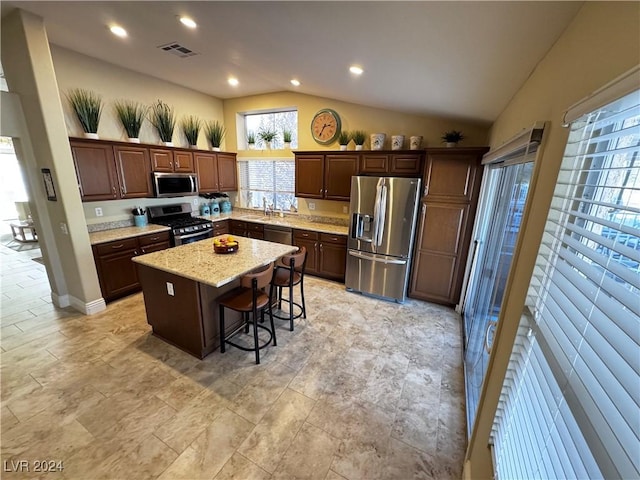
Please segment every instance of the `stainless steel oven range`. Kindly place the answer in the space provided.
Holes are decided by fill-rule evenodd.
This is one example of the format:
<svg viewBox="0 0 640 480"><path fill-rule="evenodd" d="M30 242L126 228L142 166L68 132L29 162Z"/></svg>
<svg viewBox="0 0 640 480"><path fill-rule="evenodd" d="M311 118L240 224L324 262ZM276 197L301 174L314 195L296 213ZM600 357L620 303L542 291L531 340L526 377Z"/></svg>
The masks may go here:
<svg viewBox="0 0 640 480"><path fill-rule="evenodd" d="M176 204L150 207L149 210L150 223L158 224L167 226L171 228L172 245L176 246L186 244L213 237L213 225L210 221L192 216L191 204L187 203Z"/></svg>

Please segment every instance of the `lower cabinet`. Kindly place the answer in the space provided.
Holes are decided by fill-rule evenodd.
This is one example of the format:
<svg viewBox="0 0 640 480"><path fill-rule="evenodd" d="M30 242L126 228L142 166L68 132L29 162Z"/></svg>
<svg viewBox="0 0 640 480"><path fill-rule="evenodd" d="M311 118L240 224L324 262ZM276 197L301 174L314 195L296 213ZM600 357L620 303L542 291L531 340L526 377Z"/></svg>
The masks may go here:
<svg viewBox="0 0 640 480"><path fill-rule="evenodd" d="M233 235L237 235L257 239L264 239L264 224L243 221L235 220L231 220L230 225L230 233Z"/></svg>
<svg viewBox="0 0 640 480"><path fill-rule="evenodd" d="M94 245L93 252L103 298L108 302L140 290L135 264L130 260L135 256L165 249L170 247L169 231L157 233Z"/></svg>
<svg viewBox="0 0 640 480"><path fill-rule="evenodd" d="M213 224L213 232L214 236L222 235L223 234L229 234L230 232L230 224L229 220L222 220L220 221L214 221Z"/></svg>
<svg viewBox="0 0 640 480"><path fill-rule="evenodd" d="M346 264L346 248L347 238L343 235L336 235L304 230L293 229L293 244L299 247L305 246L307 250L307 260L305 272L314 275L333 280L344 281Z"/></svg>

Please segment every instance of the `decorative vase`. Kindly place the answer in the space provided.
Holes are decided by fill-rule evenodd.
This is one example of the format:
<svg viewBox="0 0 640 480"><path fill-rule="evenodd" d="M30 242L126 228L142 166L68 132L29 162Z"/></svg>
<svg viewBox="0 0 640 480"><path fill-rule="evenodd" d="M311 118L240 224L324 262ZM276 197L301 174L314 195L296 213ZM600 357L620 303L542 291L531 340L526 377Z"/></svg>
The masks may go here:
<svg viewBox="0 0 640 480"><path fill-rule="evenodd" d="M190 143L189 148L193 149L197 149L199 147L195 144L191 144Z"/></svg>
<svg viewBox="0 0 640 480"><path fill-rule="evenodd" d="M286 149L290 149L291 147L291 142L284 142L284 148Z"/></svg>
<svg viewBox="0 0 640 480"><path fill-rule="evenodd" d="M173 147L173 142L163 142L163 145L169 147Z"/></svg>
<svg viewBox="0 0 640 480"><path fill-rule="evenodd" d="M371 150L382 150L383 148L386 137L386 133L377 133L375 134L371 134L370 139L371 146Z"/></svg>
<svg viewBox="0 0 640 480"><path fill-rule="evenodd" d="M128 142L133 143L140 143L140 139L137 137L128 137Z"/></svg>
<svg viewBox="0 0 640 480"><path fill-rule="evenodd" d="M216 146L214 146L213 148L212 146L212 151L216 151L217 152L221 151L221 148Z"/></svg>
<svg viewBox="0 0 640 480"><path fill-rule="evenodd" d="M347 145L340 145L339 149L341 150L339 151L343 151L347 150Z"/></svg>
<svg viewBox="0 0 640 480"><path fill-rule="evenodd" d="M393 135L392 138L392 150L400 150L403 148L404 142L404 135Z"/></svg>
<svg viewBox="0 0 640 480"><path fill-rule="evenodd" d="M85 132L83 135L84 138L91 139L99 139L99 137L97 133L95 133Z"/></svg>
<svg viewBox="0 0 640 480"><path fill-rule="evenodd" d="M356 145L355 148L356 151L359 151L363 149L363 145Z"/></svg>
<svg viewBox="0 0 640 480"><path fill-rule="evenodd" d="M265 147L267 150L271 150L272 146L272 142L270 141L265 141Z"/></svg>
<svg viewBox="0 0 640 480"><path fill-rule="evenodd" d="M415 150L420 149L422 144L423 138L423 136L411 136L410 139L410 148L411 150Z"/></svg>
<svg viewBox="0 0 640 480"><path fill-rule="evenodd" d="M250 150L254 150L255 148L255 143L248 143L248 149Z"/></svg>
<svg viewBox="0 0 640 480"><path fill-rule="evenodd" d="M452 148L457 146L457 142L446 142L445 145L448 148Z"/></svg>

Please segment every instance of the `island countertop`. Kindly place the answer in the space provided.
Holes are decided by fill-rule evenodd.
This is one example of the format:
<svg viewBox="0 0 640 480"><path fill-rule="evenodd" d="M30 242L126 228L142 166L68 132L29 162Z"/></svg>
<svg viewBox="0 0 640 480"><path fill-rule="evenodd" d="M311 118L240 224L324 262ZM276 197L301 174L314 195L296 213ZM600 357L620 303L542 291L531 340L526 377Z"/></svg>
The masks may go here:
<svg viewBox="0 0 640 480"><path fill-rule="evenodd" d="M220 287L259 267L267 264L286 254L296 251L298 247L237 236L233 237L238 241L239 247L238 252L227 254L218 254L214 252L213 243L213 238L135 257L131 260L137 263L196 281L200 283L214 287Z"/></svg>

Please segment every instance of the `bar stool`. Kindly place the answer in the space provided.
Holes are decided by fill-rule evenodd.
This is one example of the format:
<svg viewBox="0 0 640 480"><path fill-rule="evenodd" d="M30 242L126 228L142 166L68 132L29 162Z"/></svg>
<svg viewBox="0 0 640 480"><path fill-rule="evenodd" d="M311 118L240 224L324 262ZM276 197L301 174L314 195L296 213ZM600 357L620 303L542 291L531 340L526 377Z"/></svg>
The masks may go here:
<svg viewBox="0 0 640 480"><path fill-rule="evenodd" d="M273 341L273 345L277 346L275 327L272 312L271 295L265 294L265 289L269 284L272 278L275 264L271 263L268 267L261 271L244 275L241 280L241 286L222 296L219 300L220 351L224 354L226 343L245 351L255 351L256 364L260 364L260 351ZM242 313L244 323L228 335L225 335L225 321L224 312L225 308ZM230 339L244 327L246 334L249 329L249 322L253 325L254 348L250 348L233 343ZM269 332L269 339L260 346L258 337L258 327ZM271 328L258 324L258 312L260 312L261 323L264 323L264 313L268 306ZM250 322L250 312L253 320Z"/></svg>
<svg viewBox="0 0 640 480"><path fill-rule="evenodd" d="M277 295L278 309L281 309L283 301L289 303L289 317L284 317L274 313L273 316L279 319L290 321L290 331L294 331L294 325L293 320L301 317L306 318L306 308L304 296L304 288L303 284L307 255L306 247L300 246L298 252L281 257L277 262L271 284L272 292L274 288L277 288ZM300 285L301 304L293 301L293 286ZM286 286L289 290L289 298L282 298L282 291ZM301 310L298 314L294 315L294 305Z"/></svg>

